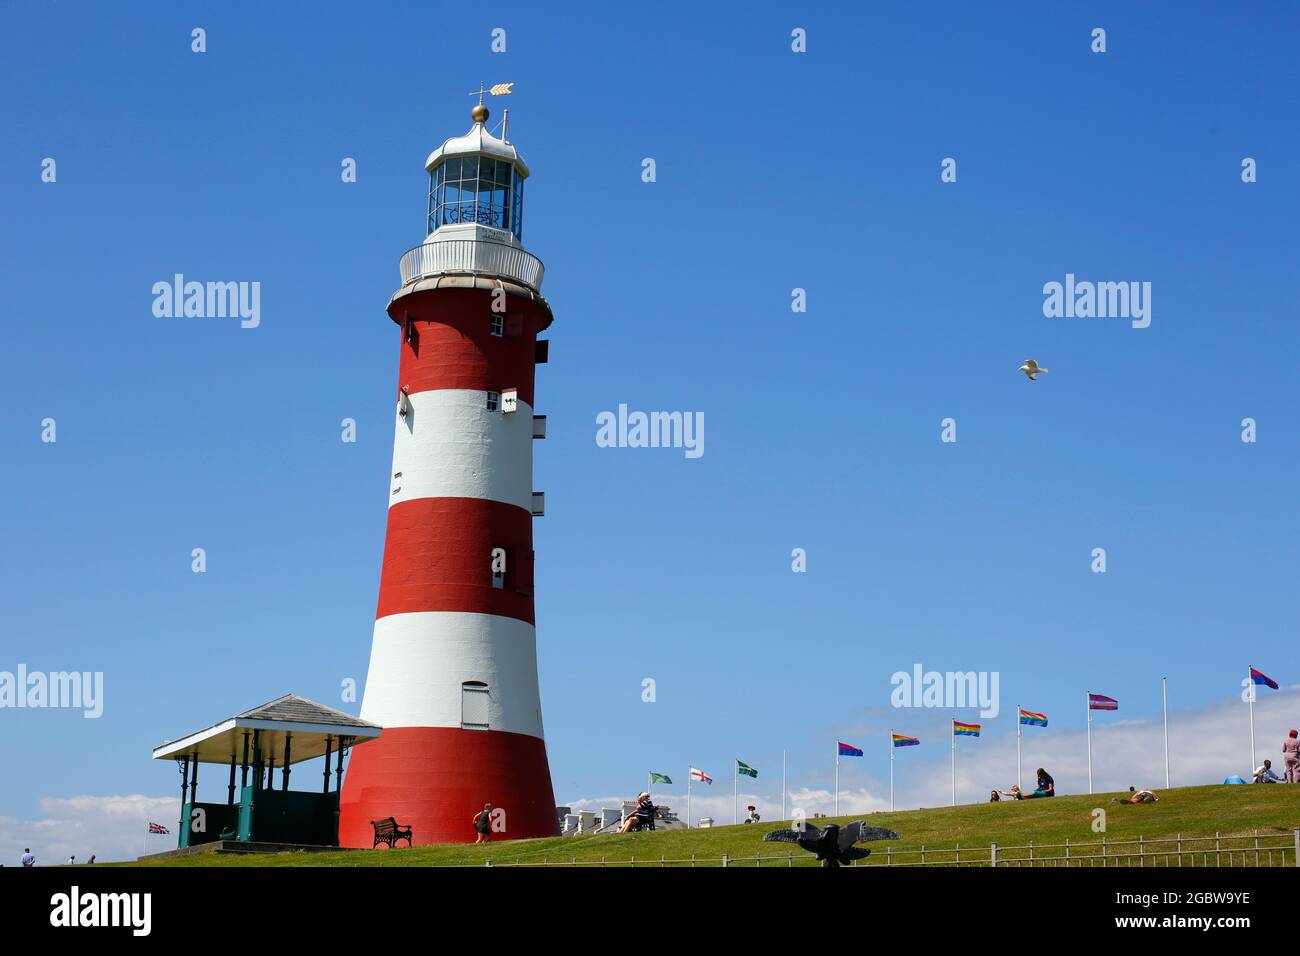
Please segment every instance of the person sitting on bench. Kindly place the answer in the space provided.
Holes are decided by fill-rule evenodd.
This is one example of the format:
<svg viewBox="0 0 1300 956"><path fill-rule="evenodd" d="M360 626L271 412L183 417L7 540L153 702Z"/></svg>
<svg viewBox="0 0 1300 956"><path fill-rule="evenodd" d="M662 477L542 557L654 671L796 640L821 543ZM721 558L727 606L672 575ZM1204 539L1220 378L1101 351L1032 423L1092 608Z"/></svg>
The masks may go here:
<svg viewBox="0 0 1300 956"><path fill-rule="evenodd" d="M648 793L643 792L638 795L636 810L626 818L619 832L626 833L632 830L653 829L655 808L651 801Z"/></svg>

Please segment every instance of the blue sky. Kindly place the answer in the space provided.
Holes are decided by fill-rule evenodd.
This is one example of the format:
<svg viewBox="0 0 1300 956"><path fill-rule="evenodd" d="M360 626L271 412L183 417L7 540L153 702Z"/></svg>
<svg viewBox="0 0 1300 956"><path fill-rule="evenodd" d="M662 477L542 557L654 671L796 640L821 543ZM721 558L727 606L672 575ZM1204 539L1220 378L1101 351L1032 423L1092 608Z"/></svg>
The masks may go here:
<svg viewBox="0 0 1300 956"><path fill-rule="evenodd" d="M883 734L892 726L937 744L907 757L947 776L946 711L892 711L889 675L921 662L927 669L999 671L1003 713L989 737L1010 734L1015 703L1047 712L1062 731L1082 730L1086 688L1119 698L1122 718L1158 718L1162 674L1178 708L1208 708L1234 700L1248 662L1294 684L1297 441L1296 400L1297 12L1287 5L939 4L920 9L741 4L654 9L580 5L563 17L530 3L451 13L426 5L136 5L61 3L0 6L0 53L8 74L0 155L0 239L6 316L0 400L0 669L104 671L105 715L5 709L0 819L37 820L42 797L175 793L175 768L148 760L156 743L289 691L338 706L340 681L365 678L383 542L398 334L384 313L401 253L423 239L427 152L468 127L469 89L512 80L510 136L531 164L523 240L547 265L545 292L555 311L550 364L539 369L537 408L550 422L534 459L548 514L535 523L540 687L557 799L635 793L648 767L682 777L692 763L726 782L735 756L757 767L767 795L788 748L793 786L828 788L836 736L869 747L844 784L877 792L887 772ZM153 317L151 285L178 272L194 279L260 281L262 324ZM596 447L595 415L618 407L704 412L706 453ZM1065 278L1152 283L1152 323L1044 317L1042 286ZM1015 370L1031 355L1053 371L1031 384ZM357 419L357 444L339 441L342 418ZM1258 183L1241 182L1242 158L1258 160ZM340 182L342 158L357 159L358 182ZM807 289L808 312L791 313L791 289ZM939 442L943 418L957 419L957 443ZM1094 547L1107 549L1107 574L1090 573ZM944 157L957 159L957 183L939 182ZM193 27L207 29L207 53L190 52ZM1092 28L1106 28L1107 53L1090 52ZM492 28L507 30L507 53L490 52ZM40 441L43 418L57 419L58 443ZM1242 418L1258 421L1258 442L1240 441ZM207 574L189 570L194 547L207 550ZM807 29L807 53L791 52L792 28ZM794 547L807 549L808 572L791 573ZM40 181L43 158L57 160L57 183ZM656 679L657 702L641 702L642 678ZM657 182L641 181L643 158L656 159Z"/></svg>

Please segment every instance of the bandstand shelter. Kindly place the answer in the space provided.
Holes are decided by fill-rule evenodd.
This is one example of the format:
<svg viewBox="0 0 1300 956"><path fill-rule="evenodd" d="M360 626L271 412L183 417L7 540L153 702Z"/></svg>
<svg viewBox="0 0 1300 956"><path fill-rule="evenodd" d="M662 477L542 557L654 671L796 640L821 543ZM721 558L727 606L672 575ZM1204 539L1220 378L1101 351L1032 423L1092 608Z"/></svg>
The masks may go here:
<svg viewBox="0 0 1300 956"><path fill-rule="evenodd" d="M380 737L381 727L329 707L289 694L154 748L153 759L175 759L181 776L182 813L178 832L179 849L220 840L244 843L313 846L338 846L338 811L344 758L351 748ZM229 768L226 803L199 802L197 796L200 763ZM290 776L296 764L324 757L319 790L289 790ZM279 789L274 784L277 769L281 776Z"/></svg>

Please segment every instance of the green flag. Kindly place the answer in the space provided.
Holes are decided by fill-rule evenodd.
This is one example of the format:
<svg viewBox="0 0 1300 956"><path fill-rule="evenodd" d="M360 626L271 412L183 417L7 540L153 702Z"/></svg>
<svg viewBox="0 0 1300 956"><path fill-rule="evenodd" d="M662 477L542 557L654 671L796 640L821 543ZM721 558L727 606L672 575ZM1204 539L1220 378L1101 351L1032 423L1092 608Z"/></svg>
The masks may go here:
<svg viewBox="0 0 1300 956"><path fill-rule="evenodd" d="M652 784L672 784L672 780L668 775L654 772L650 772L650 780Z"/></svg>
<svg viewBox="0 0 1300 956"><path fill-rule="evenodd" d="M758 775L757 771L746 764L743 761L737 760L737 770L740 775L745 775L756 779Z"/></svg>

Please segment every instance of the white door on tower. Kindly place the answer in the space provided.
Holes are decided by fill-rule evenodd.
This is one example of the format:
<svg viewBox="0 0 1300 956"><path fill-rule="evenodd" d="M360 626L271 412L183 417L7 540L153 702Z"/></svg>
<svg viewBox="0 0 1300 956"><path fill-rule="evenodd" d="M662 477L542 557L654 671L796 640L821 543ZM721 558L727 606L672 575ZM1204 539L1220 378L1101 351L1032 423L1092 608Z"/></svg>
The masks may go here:
<svg viewBox="0 0 1300 956"><path fill-rule="evenodd" d="M489 707L490 697L488 684L478 681L467 681L462 683L462 709L461 728L471 730L489 730Z"/></svg>

